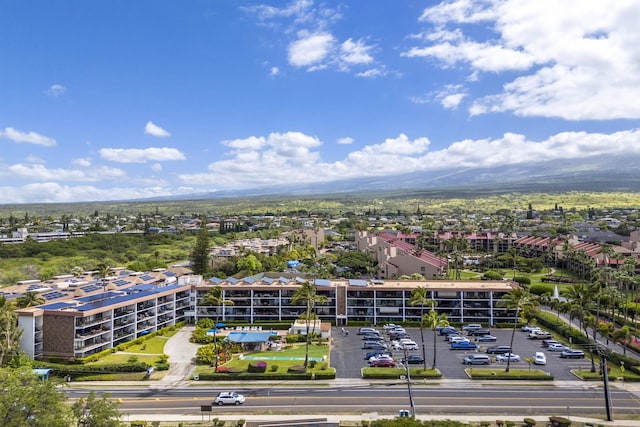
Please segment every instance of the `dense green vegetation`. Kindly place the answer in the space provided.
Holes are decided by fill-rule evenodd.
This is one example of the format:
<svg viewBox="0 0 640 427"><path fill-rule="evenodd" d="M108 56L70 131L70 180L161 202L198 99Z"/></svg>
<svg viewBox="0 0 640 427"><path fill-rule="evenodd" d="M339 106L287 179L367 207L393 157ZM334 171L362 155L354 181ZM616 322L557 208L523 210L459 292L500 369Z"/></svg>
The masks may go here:
<svg viewBox="0 0 640 427"><path fill-rule="evenodd" d="M502 209L513 210L526 210L529 202L538 209L551 209L559 203L569 211L579 211L589 209L637 207L639 193L627 192L595 192L578 191L556 192L506 192L491 188L485 189L449 189L439 190L347 193L298 197L276 196L259 196L243 198L220 198L200 200L176 200L137 202L103 202L6 205L0 205L0 217L14 216L20 218L27 214L38 216L57 216L68 214L90 215L96 212L114 215L146 214L151 215L183 215L187 216L212 215L284 215L316 213L329 213L336 216L346 216L350 213L376 212L380 214L398 213L415 213L418 207L425 213L470 212L495 212Z"/></svg>

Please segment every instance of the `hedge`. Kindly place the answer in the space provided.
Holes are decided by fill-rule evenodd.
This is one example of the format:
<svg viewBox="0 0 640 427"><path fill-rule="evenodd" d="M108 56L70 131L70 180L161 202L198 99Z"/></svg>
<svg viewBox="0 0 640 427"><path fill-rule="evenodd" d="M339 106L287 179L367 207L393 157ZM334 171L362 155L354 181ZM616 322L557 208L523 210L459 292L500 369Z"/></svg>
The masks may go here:
<svg viewBox="0 0 640 427"><path fill-rule="evenodd" d="M310 380L314 378L317 380L328 380L335 379L335 372L334 368L329 370L321 371L309 371L297 374L278 372L252 373L247 372L235 373L225 373L221 372L217 373L212 372L200 373L199 380L212 381L259 380Z"/></svg>
<svg viewBox="0 0 640 427"><path fill-rule="evenodd" d="M76 376L80 374L107 374L129 372L144 372L151 366L143 362L102 365L67 365L38 362L33 363L34 368L39 367L52 369L51 375L57 377Z"/></svg>

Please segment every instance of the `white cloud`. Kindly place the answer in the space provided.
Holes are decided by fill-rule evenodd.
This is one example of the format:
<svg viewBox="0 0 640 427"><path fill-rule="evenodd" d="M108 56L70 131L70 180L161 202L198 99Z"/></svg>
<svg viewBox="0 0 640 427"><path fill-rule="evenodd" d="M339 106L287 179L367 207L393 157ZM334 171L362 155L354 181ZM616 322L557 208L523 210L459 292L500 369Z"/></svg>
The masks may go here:
<svg viewBox="0 0 640 427"><path fill-rule="evenodd" d="M50 87L49 87L45 93L49 96L53 97L57 97L63 95L67 90L68 89L64 86L59 84L55 84Z"/></svg>
<svg viewBox="0 0 640 427"><path fill-rule="evenodd" d="M97 182L106 180L122 178L126 175L121 169L104 167L105 166L90 168L85 170L56 168L54 169L47 168L44 164L32 163L27 164L19 163L7 166L1 173L0 171L0 176L7 176L16 179L28 180L49 181L84 182Z"/></svg>
<svg viewBox="0 0 640 427"><path fill-rule="evenodd" d="M186 158L182 152L174 148L158 147L149 147L151 148L139 149L128 149L106 148L100 149L99 151L101 158L110 161L121 163L144 163L152 161L166 161L185 160Z"/></svg>
<svg viewBox="0 0 640 427"><path fill-rule="evenodd" d="M367 46L361 39L355 42L350 38L343 42L340 47L340 56L341 60L349 64L368 64L373 61L373 57L369 53L373 46Z"/></svg>
<svg viewBox="0 0 640 427"><path fill-rule="evenodd" d="M352 144L354 141L354 139L350 137L342 137L344 138L340 138L335 141L339 144L346 145Z"/></svg>
<svg viewBox="0 0 640 427"><path fill-rule="evenodd" d="M469 66L469 75L483 81L482 73L510 71L516 76L506 83L500 92L487 95L473 101L470 110L471 115L493 112L512 112L521 116L557 117L570 120L640 119L640 105L637 101L640 95L640 55L637 41L640 37L640 3L633 0L611 2L572 0L561 1L545 0L528 1L524 0L456 0L442 3L424 10L419 21L431 26L419 36L414 36L410 40L424 42L404 50L403 56L435 58L445 67ZM486 27L494 30L487 38ZM474 25L480 26L480 31L474 31Z"/></svg>
<svg viewBox="0 0 640 427"><path fill-rule="evenodd" d="M441 103L445 109L450 109L454 110L458 107L462 100L466 95L467 94L461 93L455 93L457 94L452 94L444 96L441 100Z"/></svg>
<svg viewBox="0 0 640 427"><path fill-rule="evenodd" d="M274 77L275 76L279 74L280 72L279 68L274 66L275 67L271 67L270 72L270 76Z"/></svg>
<svg viewBox="0 0 640 427"><path fill-rule="evenodd" d="M8 127L3 130L5 131L0 130L0 136L18 143L27 143L45 146L56 146L56 140L52 138L44 136L35 132L22 132L17 130L10 127Z"/></svg>
<svg viewBox="0 0 640 427"><path fill-rule="evenodd" d="M170 136L170 133L164 129L158 126L151 121L148 121L145 127L145 134L148 134L157 137L161 137L161 138Z"/></svg>
<svg viewBox="0 0 640 427"><path fill-rule="evenodd" d="M162 164L158 163L154 163L156 164L151 165L151 167L150 167L153 172L158 173L162 171L163 169Z"/></svg>
<svg viewBox="0 0 640 427"><path fill-rule="evenodd" d="M90 167L92 163L92 162L91 158L86 157L84 158L77 158L72 160L72 164L73 164L80 167Z"/></svg>
<svg viewBox="0 0 640 427"><path fill-rule="evenodd" d="M29 163L41 163L41 164L45 163L45 160L39 157L33 155L29 155L24 159Z"/></svg>
<svg viewBox="0 0 640 427"><path fill-rule="evenodd" d="M244 151L248 150L253 151L258 150L263 147L266 143L265 137L252 137L247 138L243 139L230 140L222 141L222 144L226 145L235 149L239 151Z"/></svg>
<svg viewBox="0 0 640 427"><path fill-rule="evenodd" d="M72 186L64 185L54 182L43 182L14 187L6 186L0 187L0 203L10 204L23 203L32 203L36 201L39 203L66 203L84 201L127 200L151 197L168 196L173 194L172 189L159 186L152 186L137 188L131 186L104 188L100 188L88 185L82 186Z"/></svg>
<svg viewBox="0 0 640 427"><path fill-rule="evenodd" d="M294 66L301 67L316 65L322 62L329 54L334 47L335 39L330 33L322 33L310 34L305 32L301 32L297 40L290 44L288 55L289 63Z"/></svg>
<svg viewBox="0 0 640 427"><path fill-rule="evenodd" d="M185 184L211 186L219 188L251 188L264 186L297 183L329 182L334 180L364 177L385 177L392 180L394 175L416 172L472 167L477 168L533 163L554 160L598 158L605 156L640 156L640 129L609 134L576 132L565 132L553 135L542 141L529 140L522 134L506 133L502 138L458 141L443 149L430 151L430 140L422 136L413 140L402 134L395 138L389 138L378 144L369 145L350 153L341 160L333 162L323 162L318 151L312 150L322 143L317 138L295 132L275 133L264 138L265 145L256 150L237 151L232 158L211 163L206 173L180 175L179 179ZM264 137L252 137L260 140Z"/></svg>

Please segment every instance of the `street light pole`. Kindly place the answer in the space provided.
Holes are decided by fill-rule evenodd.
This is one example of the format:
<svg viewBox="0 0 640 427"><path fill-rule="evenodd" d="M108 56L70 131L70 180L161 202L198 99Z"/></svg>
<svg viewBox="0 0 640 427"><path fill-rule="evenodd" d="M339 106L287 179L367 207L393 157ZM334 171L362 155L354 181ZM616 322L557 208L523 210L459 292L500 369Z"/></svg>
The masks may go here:
<svg viewBox="0 0 640 427"><path fill-rule="evenodd" d="M408 356L406 348L404 350L404 362L406 373L406 378L409 398L410 404L410 412L411 418L415 419L415 407L411 384L410 372L408 360Z"/></svg>

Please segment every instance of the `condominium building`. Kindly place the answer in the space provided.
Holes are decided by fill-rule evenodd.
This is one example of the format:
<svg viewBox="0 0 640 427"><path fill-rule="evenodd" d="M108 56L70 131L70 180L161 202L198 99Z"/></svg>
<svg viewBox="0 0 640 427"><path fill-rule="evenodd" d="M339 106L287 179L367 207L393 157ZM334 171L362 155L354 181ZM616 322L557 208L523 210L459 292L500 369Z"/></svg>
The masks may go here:
<svg viewBox="0 0 640 427"><path fill-rule="evenodd" d="M22 284L38 291L48 300L45 304L16 310L23 332L20 343L26 354L35 359L54 357L70 359L85 357L182 321L195 322L206 317L220 321L251 324L272 321L293 321L306 311L306 305L292 303L295 292L306 279L299 277L269 277L265 274L239 279L232 278L207 280L184 271L180 272L168 270L141 274L124 270L105 281L97 281L87 284L85 279L80 287L69 286L69 278L43 283ZM326 297L326 303L316 305L314 310L321 320L339 325L346 325L354 321L371 323L419 321L421 314L432 307L409 306L412 290L424 286L435 303L433 308L440 313L446 313L451 322L480 322L490 324L512 321L513 315L500 306L500 299L518 285L507 281L441 281L363 280L338 280L310 279L316 285L317 293ZM204 302L206 293L215 286L222 287L224 300L232 301L233 305L211 306ZM10 294L3 290L9 298L17 296L17 292Z"/></svg>

